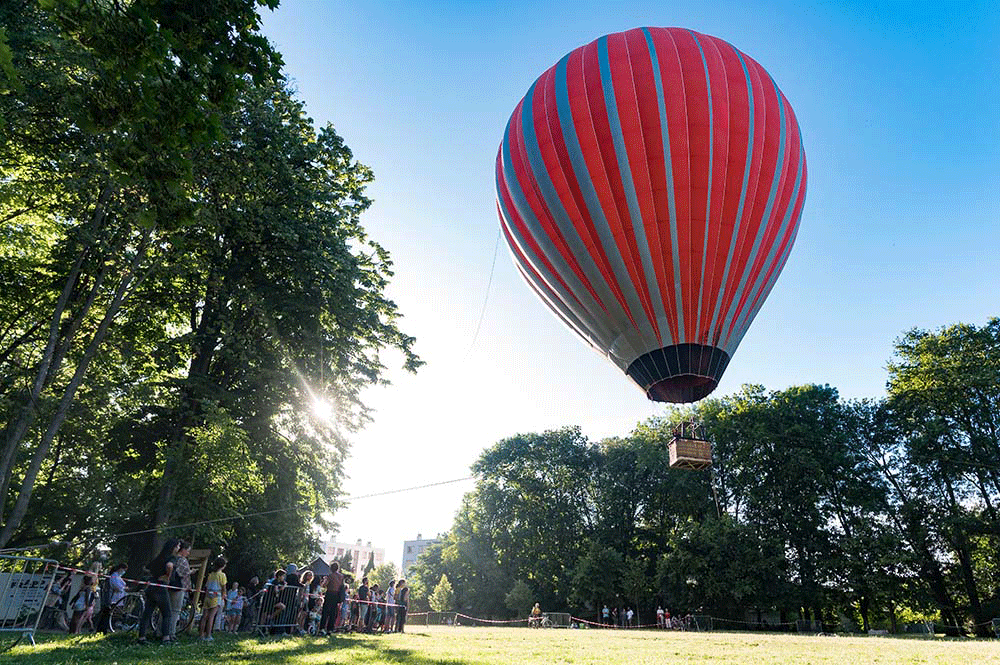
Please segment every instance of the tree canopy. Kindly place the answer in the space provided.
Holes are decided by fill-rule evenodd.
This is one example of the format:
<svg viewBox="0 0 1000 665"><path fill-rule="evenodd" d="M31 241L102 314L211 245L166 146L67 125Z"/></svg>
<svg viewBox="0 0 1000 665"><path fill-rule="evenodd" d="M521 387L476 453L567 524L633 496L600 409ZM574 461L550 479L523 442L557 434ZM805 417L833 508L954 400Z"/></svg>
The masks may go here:
<svg viewBox="0 0 1000 665"><path fill-rule="evenodd" d="M168 532L230 555L230 570L244 571L274 560L294 560L313 552L317 527L333 527L324 516L338 507L343 460L351 434L369 418L359 393L386 378L382 350L397 349L411 372L420 365L411 338L399 330L397 306L384 295L392 270L390 256L361 226L372 175L331 126L316 127L283 78L280 56L260 34L258 9L277 2L250 0L83 2L68 0L15 0L0 7L0 165L0 412L5 423L0 448L0 548L68 540L63 557L79 559L108 544L139 567ZM173 524L208 522L172 532Z"/></svg>
<svg viewBox="0 0 1000 665"><path fill-rule="evenodd" d="M880 400L843 400L830 385L806 385L775 391L748 385L735 394L676 409L637 426L629 435L592 442L575 427L508 437L484 452L473 467L478 484L466 497L450 532L415 564L410 575L427 584L447 573L460 608L485 615L510 616L522 608L498 603L496 598L534 598L553 611L566 610L596 619L602 605L631 606L649 618L658 604L678 613L705 614L759 627L803 620L836 626L900 628L899 621L922 617L942 623L948 630L987 634L991 617L1000 612L998 569L1000 478L1000 318L981 326L959 325L932 331L911 330L898 340L889 368L888 395ZM715 449L712 470L701 473L669 468L666 448L679 422L698 421Z"/></svg>

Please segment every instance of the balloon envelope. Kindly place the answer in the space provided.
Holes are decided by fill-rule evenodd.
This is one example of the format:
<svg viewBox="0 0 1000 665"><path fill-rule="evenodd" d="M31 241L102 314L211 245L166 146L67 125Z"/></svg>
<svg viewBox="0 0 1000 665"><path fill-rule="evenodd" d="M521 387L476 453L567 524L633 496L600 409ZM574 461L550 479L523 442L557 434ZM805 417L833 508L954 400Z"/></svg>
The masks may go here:
<svg viewBox="0 0 1000 665"><path fill-rule="evenodd" d="M628 374L654 401L695 402L715 389L734 352L782 270L795 238L806 188L806 164L796 117L777 85L759 64L723 40L680 28L639 28L602 37L569 53L536 80L510 117L496 160L497 203L502 229L518 270L538 295L569 327Z"/></svg>

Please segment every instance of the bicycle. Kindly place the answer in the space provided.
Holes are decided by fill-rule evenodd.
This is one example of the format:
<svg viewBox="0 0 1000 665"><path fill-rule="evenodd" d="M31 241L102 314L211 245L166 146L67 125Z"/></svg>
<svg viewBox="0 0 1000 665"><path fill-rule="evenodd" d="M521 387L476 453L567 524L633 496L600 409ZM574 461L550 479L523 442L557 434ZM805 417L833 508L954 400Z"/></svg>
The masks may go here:
<svg viewBox="0 0 1000 665"><path fill-rule="evenodd" d="M129 632L138 628L145 606L145 602L142 594L138 592L130 592L113 606L111 615L110 624L111 632Z"/></svg>

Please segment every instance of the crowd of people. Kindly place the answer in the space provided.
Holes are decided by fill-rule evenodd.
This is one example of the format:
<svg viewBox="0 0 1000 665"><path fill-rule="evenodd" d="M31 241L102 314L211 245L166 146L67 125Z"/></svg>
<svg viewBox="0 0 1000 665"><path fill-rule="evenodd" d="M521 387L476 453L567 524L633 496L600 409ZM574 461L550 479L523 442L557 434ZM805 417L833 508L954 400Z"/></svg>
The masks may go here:
<svg viewBox="0 0 1000 665"><path fill-rule="evenodd" d="M638 616L631 606L615 607L610 609L605 604L601 610L601 622L605 625L625 628L638 627ZM691 614L683 615L671 615L669 609L658 606L656 612L656 626L663 629L688 630L693 619Z"/></svg>
<svg viewBox="0 0 1000 665"><path fill-rule="evenodd" d="M373 633L404 632L410 593L405 580L392 580L384 588L363 576L358 585L352 575L341 570L337 561L330 565L331 573L320 577L310 570L301 570L294 564L278 569L263 583L255 576L244 586L226 578L226 558L219 556L209 562L201 594L193 586L189 557L192 545L182 540L170 539L147 567L149 578L144 591L144 608L138 627L138 643L147 643L149 631L156 630L163 643L176 642L179 613L190 599L200 599L199 639L212 642L215 630L234 632L254 630L269 634L309 634L323 635L355 631ZM112 612L127 597L126 564L118 564L103 576L97 564L84 576L78 591L72 595L73 577L67 574L55 582L47 600L43 628L59 628L75 634L86 630L110 633ZM159 609L159 626L153 626L154 614ZM99 606L97 622L94 626L94 613Z"/></svg>

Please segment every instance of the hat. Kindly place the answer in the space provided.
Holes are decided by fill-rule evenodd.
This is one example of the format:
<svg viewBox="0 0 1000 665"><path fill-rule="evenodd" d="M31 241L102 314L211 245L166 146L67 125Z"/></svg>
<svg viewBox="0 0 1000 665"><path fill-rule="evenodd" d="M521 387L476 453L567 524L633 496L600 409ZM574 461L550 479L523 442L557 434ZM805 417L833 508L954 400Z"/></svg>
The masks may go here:
<svg viewBox="0 0 1000 665"><path fill-rule="evenodd" d="M288 574L296 573L298 569L296 564L289 564L286 569Z"/></svg>

